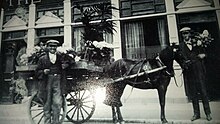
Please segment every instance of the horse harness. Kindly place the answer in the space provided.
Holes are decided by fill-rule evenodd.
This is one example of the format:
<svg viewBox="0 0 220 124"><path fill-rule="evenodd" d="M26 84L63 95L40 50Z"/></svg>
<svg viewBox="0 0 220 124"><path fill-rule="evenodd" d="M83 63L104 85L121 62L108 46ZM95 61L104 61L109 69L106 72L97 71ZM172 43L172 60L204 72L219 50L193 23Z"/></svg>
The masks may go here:
<svg viewBox="0 0 220 124"><path fill-rule="evenodd" d="M139 61L136 63L130 68L129 69L123 76L129 76L129 75L134 68L139 64L140 64L140 67L138 69L137 75L140 75L138 74L142 71L141 70L146 62L148 62L149 64L146 66L151 66L151 65L148 60L146 59ZM162 62L159 56L159 55L155 58L158 68L165 67L164 63ZM146 81L144 81L144 83L150 83L148 84L152 85L151 81L153 80L147 75L151 73L145 73L147 76L148 77ZM136 84L142 84L143 82L137 82L137 80L138 76L136 76L134 82L133 81L134 86ZM155 72L162 71L160 70L156 70ZM152 68L151 70L153 70ZM162 70L164 70L163 68ZM129 81L128 79L127 81ZM167 74L167 71L166 72Z"/></svg>

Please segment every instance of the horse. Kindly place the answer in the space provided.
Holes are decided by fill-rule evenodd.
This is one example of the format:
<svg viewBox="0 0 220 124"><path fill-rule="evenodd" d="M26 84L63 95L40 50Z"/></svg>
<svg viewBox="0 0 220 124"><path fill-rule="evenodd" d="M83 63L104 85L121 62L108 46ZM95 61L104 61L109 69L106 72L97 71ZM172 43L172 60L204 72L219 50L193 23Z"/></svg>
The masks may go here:
<svg viewBox="0 0 220 124"><path fill-rule="evenodd" d="M141 60L127 59L123 58L116 61L109 65L104 68L104 72L111 78L115 80L119 78L123 79L116 82L107 84L106 87L106 96L104 101L104 105L105 104L112 107L112 113L113 123L120 123L120 124L124 123L124 121L121 113L120 108L122 105L120 99L127 84L135 88L144 89L156 89L158 92L160 105L161 109L161 113L160 118L163 124L168 123L168 122L165 116L165 101L167 88L170 82L172 76L174 76L173 65L173 60L176 60L179 65L183 68L186 64L187 58L183 56L183 55L176 45L171 45L169 46L168 46L159 53L158 56L152 59L145 59ZM129 77L127 78L122 78L124 77ZM147 72L152 72L150 73Z"/></svg>

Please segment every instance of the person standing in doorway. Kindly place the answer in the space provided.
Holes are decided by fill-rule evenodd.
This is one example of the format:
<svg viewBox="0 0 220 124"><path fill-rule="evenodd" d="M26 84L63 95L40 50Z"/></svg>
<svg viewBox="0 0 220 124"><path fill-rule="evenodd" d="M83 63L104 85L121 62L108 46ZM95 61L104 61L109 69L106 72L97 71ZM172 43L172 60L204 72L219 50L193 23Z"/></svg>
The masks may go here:
<svg viewBox="0 0 220 124"><path fill-rule="evenodd" d="M46 54L40 57L38 63L36 71L36 75L40 82L44 82L43 83L39 89L44 92L44 96L41 96L42 99L43 97L44 105L43 109L44 111L44 123L47 124L58 124L59 122L59 117L62 105L62 87L66 84L62 84L66 82L64 81L63 80L64 70L62 67L61 55L59 53L58 55L57 49L59 42L60 41L54 40L50 40L46 42L46 44L48 51Z"/></svg>
<svg viewBox="0 0 220 124"><path fill-rule="evenodd" d="M189 64L187 69L184 70L183 75L185 83L187 94L192 101L194 115L192 116L191 121L192 121L196 120L200 118L200 110L199 103L200 95L202 101L204 110L206 115L206 119L209 121L211 121L212 120L210 107L206 90L206 71L204 63L204 60L206 57L205 51L200 47L198 46L193 46L193 45L196 40L197 39L193 39L192 35L191 28L187 27L185 27L181 29L180 32L182 34L183 42L180 43L180 49L183 53L183 55L187 57L190 61L190 64Z"/></svg>

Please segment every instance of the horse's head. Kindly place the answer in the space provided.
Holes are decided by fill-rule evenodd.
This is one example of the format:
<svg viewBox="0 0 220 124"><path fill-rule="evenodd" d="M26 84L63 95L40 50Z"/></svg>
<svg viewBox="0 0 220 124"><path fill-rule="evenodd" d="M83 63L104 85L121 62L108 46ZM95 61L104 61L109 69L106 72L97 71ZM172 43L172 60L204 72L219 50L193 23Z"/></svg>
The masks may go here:
<svg viewBox="0 0 220 124"><path fill-rule="evenodd" d="M179 49L179 45L174 43L172 44L169 46L168 46L160 52L159 56L161 60L165 65L169 71L172 71L173 69L173 60L175 60L181 67L185 67L185 66L188 62L188 58L181 53L183 52Z"/></svg>
<svg viewBox="0 0 220 124"><path fill-rule="evenodd" d="M173 58L183 69L189 67L187 66L192 63L191 62L188 58L189 57L185 56L180 48L179 44L173 43L173 45L172 43L170 47L173 49L173 54L174 54Z"/></svg>

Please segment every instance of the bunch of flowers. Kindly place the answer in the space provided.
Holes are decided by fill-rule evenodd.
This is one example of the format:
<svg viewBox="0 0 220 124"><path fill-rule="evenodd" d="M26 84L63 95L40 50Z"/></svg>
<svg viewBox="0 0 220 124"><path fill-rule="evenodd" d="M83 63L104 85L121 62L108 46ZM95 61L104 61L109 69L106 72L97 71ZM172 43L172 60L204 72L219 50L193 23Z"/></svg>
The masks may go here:
<svg viewBox="0 0 220 124"><path fill-rule="evenodd" d="M61 57L62 68L65 69L68 67L69 67L75 63L76 52L75 52L73 48L67 47L58 47L57 50L58 54L60 54L62 58Z"/></svg>
<svg viewBox="0 0 220 124"><path fill-rule="evenodd" d="M85 53L84 58L85 58L90 61L92 61L97 65L103 65L108 64L111 60L112 54L111 56L112 50L114 47L113 45L104 41L99 41L101 42L95 41L86 41L86 47L87 49Z"/></svg>
<svg viewBox="0 0 220 124"><path fill-rule="evenodd" d="M20 62L22 65L26 65L37 64L38 61L40 57L44 55L46 53L46 49L44 49L38 46L35 46L33 50L20 56Z"/></svg>
<svg viewBox="0 0 220 124"><path fill-rule="evenodd" d="M208 48L206 47L210 46L211 42L214 40L209 33L208 30L204 30L202 33L194 32L192 36L193 38L192 46L194 47L199 46L197 47Z"/></svg>
<svg viewBox="0 0 220 124"><path fill-rule="evenodd" d="M47 50L46 48L42 48L38 46L35 46L33 50L32 51L22 55L20 58L21 58L20 63L21 61L24 65L28 65L37 64L38 61L40 57L46 54ZM75 55L76 55L74 50L72 48L62 47L58 47L57 50L58 54L61 54L62 58L61 58L62 63L67 64L73 64L74 62Z"/></svg>

